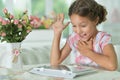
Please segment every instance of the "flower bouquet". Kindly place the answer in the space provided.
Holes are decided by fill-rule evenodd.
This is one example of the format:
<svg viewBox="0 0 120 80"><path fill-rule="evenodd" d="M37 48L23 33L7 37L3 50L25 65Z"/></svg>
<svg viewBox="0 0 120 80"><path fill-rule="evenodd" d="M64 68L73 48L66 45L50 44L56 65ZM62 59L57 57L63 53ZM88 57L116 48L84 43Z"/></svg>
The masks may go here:
<svg viewBox="0 0 120 80"><path fill-rule="evenodd" d="M11 45L11 46L8 45L8 43L6 47L8 47L9 50L5 50L7 51L11 51L9 52L6 52L6 54L11 54L9 53L11 52L13 54L9 55L9 59L7 58L8 63L10 63L10 61L13 63L17 63L18 61L19 56L17 56L21 53L20 52L21 43L32 30L34 26L39 26L35 24L37 24L40 22L38 22L32 18L30 17L32 16L28 16L27 11L25 11L20 15L18 16L20 17L16 17L10 13L9 13L7 9L5 9L7 8L3 9L4 17L0 17L0 41L3 42L10 43ZM7 65L7 62L3 62L4 64L6 63ZM8 67L14 66L12 65ZM9 60L10 58L11 60ZM4 61L6 61L5 59ZM1 62L0 64L1 66ZM12 47L10 48L9 47ZM3 66L4 68L4 65Z"/></svg>
<svg viewBox="0 0 120 80"><path fill-rule="evenodd" d="M27 11L23 12L18 18L16 18L11 14L10 14L6 8L3 10L4 14L4 18L0 17L0 35L1 37L0 38L1 42L5 41L9 43L18 42L19 42L23 41L26 37L32 30L33 26L37 25L35 24L37 23L33 21L36 21L34 20L30 17L27 15Z"/></svg>

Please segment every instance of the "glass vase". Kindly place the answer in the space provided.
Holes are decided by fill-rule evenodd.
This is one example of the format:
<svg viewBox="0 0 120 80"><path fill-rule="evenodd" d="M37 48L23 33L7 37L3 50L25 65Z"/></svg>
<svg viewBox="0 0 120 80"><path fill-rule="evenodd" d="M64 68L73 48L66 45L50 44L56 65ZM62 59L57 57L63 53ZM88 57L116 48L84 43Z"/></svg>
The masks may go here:
<svg viewBox="0 0 120 80"><path fill-rule="evenodd" d="M11 67L12 71L17 72L21 72L22 71L22 67L21 54L21 43L10 43L11 50L12 58L12 66Z"/></svg>

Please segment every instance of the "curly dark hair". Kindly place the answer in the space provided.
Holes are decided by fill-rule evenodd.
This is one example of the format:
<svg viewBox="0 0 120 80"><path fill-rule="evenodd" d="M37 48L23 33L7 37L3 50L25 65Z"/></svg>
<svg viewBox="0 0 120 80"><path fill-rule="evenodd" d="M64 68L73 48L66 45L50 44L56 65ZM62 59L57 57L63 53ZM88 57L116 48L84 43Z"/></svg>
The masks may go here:
<svg viewBox="0 0 120 80"><path fill-rule="evenodd" d="M104 7L96 2L95 0L77 0L73 2L69 9L69 13L68 13L70 17L72 14L76 14L80 16L87 17L91 20L93 21L97 19L98 16L99 19L98 24L100 24L100 23L105 21L106 19L107 12L105 8L106 7Z"/></svg>

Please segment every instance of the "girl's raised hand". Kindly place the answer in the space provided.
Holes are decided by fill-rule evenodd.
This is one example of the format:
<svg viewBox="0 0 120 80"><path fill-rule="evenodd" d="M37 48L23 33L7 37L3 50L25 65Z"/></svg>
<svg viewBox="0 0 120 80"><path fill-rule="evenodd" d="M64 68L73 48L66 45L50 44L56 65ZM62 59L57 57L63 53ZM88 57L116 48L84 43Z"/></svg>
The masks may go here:
<svg viewBox="0 0 120 80"><path fill-rule="evenodd" d="M64 24L64 14L58 14L56 19L54 23L52 25L53 29L55 33L61 33L69 24L69 22L68 22Z"/></svg>

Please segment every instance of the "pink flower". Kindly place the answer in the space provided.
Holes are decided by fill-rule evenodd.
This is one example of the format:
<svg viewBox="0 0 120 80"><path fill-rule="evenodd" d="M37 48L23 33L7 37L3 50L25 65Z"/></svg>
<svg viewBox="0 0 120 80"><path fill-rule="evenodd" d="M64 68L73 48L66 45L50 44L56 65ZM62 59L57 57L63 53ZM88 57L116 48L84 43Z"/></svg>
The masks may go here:
<svg viewBox="0 0 120 80"><path fill-rule="evenodd" d="M1 34L2 37L6 36L6 34L7 33L3 32Z"/></svg>
<svg viewBox="0 0 120 80"><path fill-rule="evenodd" d="M10 19L13 19L14 17L14 16L10 14Z"/></svg>
<svg viewBox="0 0 120 80"><path fill-rule="evenodd" d="M2 19L3 20L0 16L0 23L2 23Z"/></svg>
<svg viewBox="0 0 120 80"><path fill-rule="evenodd" d="M19 22L19 20L14 20L14 24L18 24Z"/></svg>
<svg viewBox="0 0 120 80"><path fill-rule="evenodd" d="M2 20L2 25L6 25L7 23L7 21L6 20Z"/></svg>
<svg viewBox="0 0 120 80"><path fill-rule="evenodd" d="M8 20L6 20L7 24L10 24L10 21Z"/></svg>
<svg viewBox="0 0 120 80"><path fill-rule="evenodd" d="M29 23L33 26L34 25L34 21L32 21Z"/></svg>
<svg viewBox="0 0 120 80"><path fill-rule="evenodd" d="M22 25L20 24L18 24L18 28L22 28Z"/></svg>
<svg viewBox="0 0 120 80"><path fill-rule="evenodd" d="M31 23L30 23L34 28L38 28L39 27L42 25L41 19L39 17L35 16L30 16Z"/></svg>
<svg viewBox="0 0 120 80"><path fill-rule="evenodd" d="M3 11L5 14L9 12L8 11L5 7L3 10Z"/></svg>
<svg viewBox="0 0 120 80"><path fill-rule="evenodd" d="M31 16L30 15L29 20L32 20L33 18L33 16Z"/></svg>
<svg viewBox="0 0 120 80"><path fill-rule="evenodd" d="M25 26L26 22L25 20L21 22L23 23L21 24L24 24Z"/></svg>

